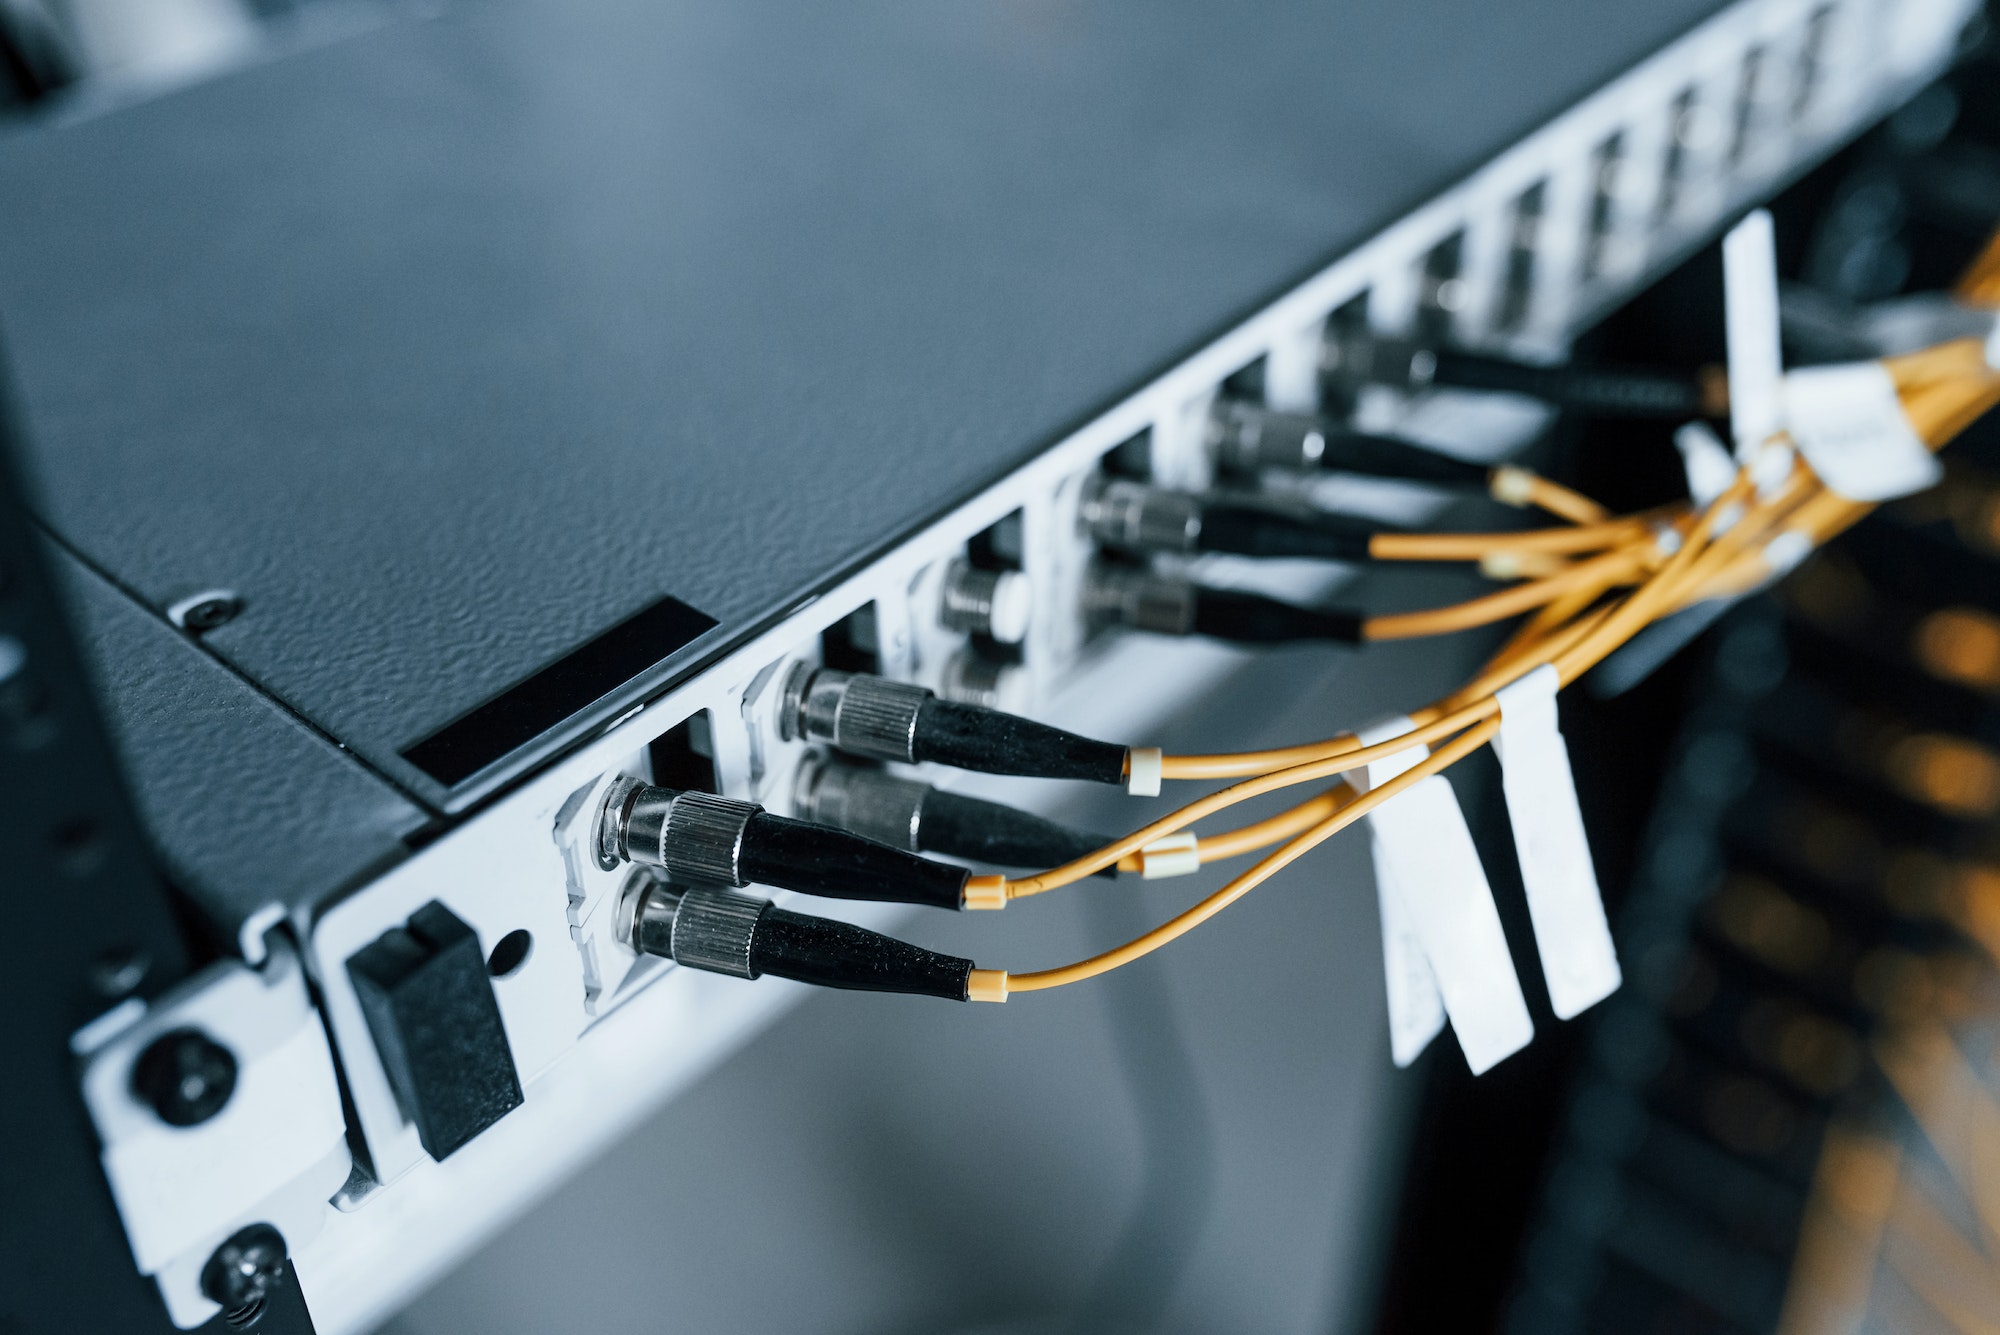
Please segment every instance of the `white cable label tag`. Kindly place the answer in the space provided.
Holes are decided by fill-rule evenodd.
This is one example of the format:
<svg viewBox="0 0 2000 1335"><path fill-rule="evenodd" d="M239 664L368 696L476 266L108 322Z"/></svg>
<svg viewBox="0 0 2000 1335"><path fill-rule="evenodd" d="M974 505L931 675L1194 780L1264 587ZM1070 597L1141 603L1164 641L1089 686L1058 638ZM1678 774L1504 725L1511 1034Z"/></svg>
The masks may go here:
<svg viewBox="0 0 2000 1335"><path fill-rule="evenodd" d="M1379 839L1371 829L1371 854L1374 860L1384 947L1385 975L1392 1058L1398 1068L1409 1066L1442 1030L1446 1022L1443 1001L1399 889L1394 885L1391 859L1382 850Z"/></svg>
<svg viewBox="0 0 2000 1335"><path fill-rule="evenodd" d="M1396 1067L1407 1067L1423 1052L1447 1023L1443 1002L1401 892L1394 883L1392 858L1384 849L1370 821L1370 849L1376 882L1383 941L1386 994L1392 1058ZM1398 717L1359 732L1358 739L1367 746L1409 731L1413 725L1407 717ZM1347 774L1347 782L1358 791L1367 791L1372 767ZM1411 751L1413 765L1428 752L1419 746ZM1378 764L1394 765L1401 757Z"/></svg>
<svg viewBox="0 0 2000 1335"><path fill-rule="evenodd" d="M1768 211L1760 209L1748 214L1723 240L1725 322L1731 429L1739 462L1747 462L1759 445L1784 428L1781 388L1782 368L1778 293L1772 220Z"/></svg>
<svg viewBox="0 0 2000 1335"><path fill-rule="evenodd" d="M1830 490L1852 501L1877 502L1907 495L1935 484L1942 476L1942 467L1917 435L1902 409L1891 375L1877 362L1797 369L1784 378L1785 409L1791 434L1808 464Z"/></svg>
<svg viewBox="0 0 2000 1335"><path fill-rule="evenodd" d="M1558 677L1553 665L1544 665L1496 692L1502 722L1494 745L1502 763L1503 784L1527 901L1553 1009L1558 1018L1570 1019L1614 992L1621 983L1621 975L1595 875L1556 705Z"/></svg>
<svg viewBox="0 0 2000 1335"><path fill-rule="evenodd" d="M1424 954L1434 983L1473 1074L1482 1073L1532 1040L1533 1028L1477 850L1448 780L1433 774L1376 809L1369 817L1378 869L1378 888L1396 896ZM1377 786L1421 763L1429 752L1420 745L1368 766L1368 785ZM1409 719L1400 719L1359 734L1364 742L1397 736L1410 729Z"/></svg>
<svg viewBox="0 0 2000 1335"><path fill-rule="evenodd" d="M1678 428L1673 439L1683 460L1690 496L1696 505L1704 509L1726 491L1735 478L1738 468L1734 458L1705 422L1690 422Z"/></svg>

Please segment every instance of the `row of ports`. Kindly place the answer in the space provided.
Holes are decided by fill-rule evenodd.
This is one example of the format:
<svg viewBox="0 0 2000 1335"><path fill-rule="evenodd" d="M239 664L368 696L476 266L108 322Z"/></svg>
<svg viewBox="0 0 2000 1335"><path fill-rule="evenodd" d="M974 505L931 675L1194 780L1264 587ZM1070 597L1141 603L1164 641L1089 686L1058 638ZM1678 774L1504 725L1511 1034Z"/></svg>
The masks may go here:
<svg viewBox="0 0 2000 1335"><path fill-rule="evenodd" d="M1482 290L1468 271L1470 225L1451 231L1416 261L1413 309L1371 309L1372 290L1356 291L1328 313L1320 339L1317 414L1267 414L1262 358L1220 383L1190 446L1204 455L1191 474L1245 484L1266 468L1317 468L1324 434L1351 418L1367 386L1394 378L1355 371L1357 350L1379 346L1378 327L1398 328L1417 355L1460 339L1507 336L1565 321L1564 295L1636 276L1644 249L1658 235L1678 236L1717 221L1726 202L1719 184L1766 170L1770 147L1801 131L1822 108L1829 43L1849 4L1826 3L1812 10L1789 38L1756 43L1743 52L1733 77L1686 82L1646 125L1640 117L1598 140L1585 169L1586 191L1556 190L1554 169L1517 192L1504 212L1484 224L1500 229L1499 262ZM1101 542L1084 515L1087 501L1062 516L1080 521L1066 538L1084 554L1081 579L1051 582L1028 556L1025 515L1018 510L969 540L959 553L935 563L891 599L867 603L784 662L813 661L836 670L922 680L945 699L1009 710L1033 711L1031 682L1052 678L1031 671L1037 601L1066 603L1039 609L1041 615L1075 622L1086 641L1113 627L1186 634L1193 624L1188 586ZM653 742L644 767L654 782L676 790L752 792L781 809L807 812L792 776L815 774L804 745L764 735L746 695L743 719L696 714ZM1157 457L1149 431L1106 453L1079 490L1154 477ZM750 779L732 782L717 763L717 728L753 733ZM1582 217L1558 219L1558 201L1581 197ZM1549 282L1562 262L1576 265L1567 282ZM1570 240L1559 248L1549 242L1564 223Z"/></svg>
<svg viewBox="0 0 2000 1335"><path fill-rule="evenodd" d="M1714 188L1767 166L1768 152L1814 120L1826 95L1829 51L1844 11L1830 2L1814 8L1788 38L1755 43L1742 54L1731 79L1686 83L1643 129L1637 122L1601 138L1591 154L1578 249L1551 256L1545 240L1555 230L1551 181L1546 176L1517 192L1508 211L1497 289L1481 311L1463 271L1465 233L1455 232L1432 247L1421 260L1414 330L1420 337L1447 337L1460 325L1503 339L1530 327L1547 265L1572 262L1583 286L1636 271L1651 238L1713 221L1708 215L1721 205Z"/></svg>

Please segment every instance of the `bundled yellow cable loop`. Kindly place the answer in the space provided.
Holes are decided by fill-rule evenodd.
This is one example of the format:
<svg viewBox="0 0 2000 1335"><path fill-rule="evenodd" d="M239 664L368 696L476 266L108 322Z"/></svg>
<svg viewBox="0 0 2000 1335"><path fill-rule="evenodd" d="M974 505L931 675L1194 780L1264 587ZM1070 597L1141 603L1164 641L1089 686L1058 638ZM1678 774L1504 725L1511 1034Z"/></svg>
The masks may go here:
<svg viewBox="0 0 2000 1335"><path fill-rule="evenodd" d="M1494 493L1513 504L1533 505L1570 522L1562 527L1506 533L1380 535L1370 545L1376 560L1489 562L1500 554L1537 558L1516 568L1538 574L1504 590L1449 607L1370 618L1364 633L1373 641L1442 634L1534 613L1469 683L1412 715L1413 730L1369 747L1350 734L1261 752L1164 756L1164 778L1239 780L1084 857L1037 875L1005 879L997 892L1013 900L1071 885L1108 866L1140 870L1143 849L1208 817L1263 794L1339 776L1422 745L1435 748L1424 761L1364 793L1340 782L1295 807L1254 824L1194 840L1195 859L1202 864L1278 846L1245 872L1182 913L1118 948L1063 967L1024 973L984 970L978 996L986 1000L1083 981L1137 959L1203 923L1335 833L1486 744L1498 730L1497 690L1544 664L1553 664L1562 685L1570 684L1650 623L1696 603L1751 591L1869 513L1874 507L1829 492L1800 459L1782 484L1761 494L1747 467L1724 493L1700 510L1685 504L1617 518L1588 498L1519 469L1495 470ZM1963 339L1884 361L1915 434L1935 451L2000 401L2000 381L1978 339ZM1957 289L1961 299L2000 304L2000 237Z"/></svg>

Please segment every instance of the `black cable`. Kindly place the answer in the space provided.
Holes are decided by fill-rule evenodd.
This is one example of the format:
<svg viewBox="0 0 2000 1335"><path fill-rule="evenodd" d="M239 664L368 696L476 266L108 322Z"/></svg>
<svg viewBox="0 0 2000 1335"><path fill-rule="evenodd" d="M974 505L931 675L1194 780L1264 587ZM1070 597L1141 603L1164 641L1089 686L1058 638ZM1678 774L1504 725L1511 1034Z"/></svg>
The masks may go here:
<svg viewBox="0 0 2000 1335"><path fill-rule="evenodd" d="M1327 370L1352 380L1412 391L1441 386L1522 394L1567 409L1603 416L1678 419L1715 415L1720 406L1711 402L1696 377L1669 371L1628 368L1597 368L1569 365L1543 366L1404 340L1369 336L1328 345Z"/></svg>
<svg viewBox="0 0 2000 1335"><path fill-rule="evenodd" d="M1027 777L1074 779L1117 785L1124 784L1127 747L1084 737L998 710L940 699L926 688L865 674L801 666L795 667L785 686L780 725L785 736L824 742L853 756L905 763L931 762L980 772Z"/></svg>
<svg viewBox="0 0 2000 1335"><path fill-rule="evenodd" d="M1455 487L1483 487L1489 469L1404 439L1356 431L1317 414L1280 412L1242 401L1220 400L1211 414L1210 440L1218 467L1227 472L1254 473L1269 468L1297 471L1330 470Z"/></svg>
<svg viewBox="0 0 2000 1335"><path fill-rule="evenodd" d="M1455 387L1520 393L1568 409L1596 415L1681 420L1708 415L1701 388L1692 377L1640 370L1565 366L1544 367L1449 350L1436 351L1433 383Z"/></svg>
<svg viewBox="0 0 2000 1335"><path fill-rule="evenodd" d="M718 887L685 888L663 879L640 885L620 904L620 937L641 953L670 959L682 966L752 981L768 974L827 988L934 996L966 1002L973 961L935 952L847 923L778 909L770 901Z"/></svg>
<svg viewBox="0 0 2000 1335"><path fill-rule="evenodd" d="M1307 558L1354 562L1368 559L1371 538L1387 526L1362 517L1306 511L1158 488L1128 480L1113 479L1100 482L1085 499L1081 517L1092 538L1107 547L1130 552L1174 554L1223 553L1266 558Z"/></svg>
<svg viewBox="0 0 2000 1335"><path fill-rule="evenodd" d="M757 804L707 793L676 790L627 780L607 795L597 851L608 866L617 857L663 869L670 880L681 883L741 887L754 883L822 897L959 909L969 872L837 828L772 815Z"/></svg>
<svg viewBox="0 0 2000 1335"><path fill-rule="evenodd" d="M1454 487L1485 488L1490 472L1490 466L1452 456L1402 439L1338 429L1328 434L1320 465L1323 469Z"/></svg>
<svg viewBox="0 0 2000 1335"><path fill-rule="evenodd" d="M1127 747L1090 739L1028 719L979 706L943 700L932 695L918 710L909 759L993 774L1082 780L1121 786L1125 777Z"/></svg>
<svg viewBox="0 0 2000 1335"><path fill-rule="evenodd" d="M1322 639L1355 646L1362 642L1363 617L1358 613L1341 609L1317 609L1298 606L1251 593L1196 587L1192 631L1198 634L1240 643L1279 643Z"/></svg>
<svg viewBox="0 0 2000 1335"><path fill-rule="evenodd" d="M923 801L918 835L920 850L1001 866L1018 867L1055 867L1088 855L1112 842L1111 838L1077 830L1005 805L931 788ZM1097 874L1115 877L1115 865Z"/></svg>
<svg viewBox="0 0 2000 1335"><path fill-rule="evenodd" d="M760 812L748 820L737 864L744 883L755 883L828 898L913 904L957 910L968 873L963 868L935 862L846 831Z"/></svg>
<svg viewBox="0 0 2000 1335"><path fill-rule="evenodd" d="M1368 559L1370 538L1384 527L1380 523L1356 517L1330 514L1294 515L1256 506L1211 501L1202 503L1194 548L1200 552L1235 554L1264 558L1307 558L1354 562Z"/></svg>
<svg viewBox="0 0 2000 1335"><path fill-rule="evenodd" d="M827 756L802 765L796 798L798 812L808 820L843 829L913 853L934 853L1002 866L1052 867L1077 859L1112 842L1108 837L1080 831L1000 803L938 790L917 780L898 777L878 768L848 764ZM1115 865L1096 874L1116 877Z"/></svg>
<svg viewBox="0 0 2000 1335"><path fill-rule="evenodd" d="M754 977L767 974L827 988L934 996L964 1002L973 961L935 952L853 925L770 907L762 913L751 940L750 962Z"/></svg>

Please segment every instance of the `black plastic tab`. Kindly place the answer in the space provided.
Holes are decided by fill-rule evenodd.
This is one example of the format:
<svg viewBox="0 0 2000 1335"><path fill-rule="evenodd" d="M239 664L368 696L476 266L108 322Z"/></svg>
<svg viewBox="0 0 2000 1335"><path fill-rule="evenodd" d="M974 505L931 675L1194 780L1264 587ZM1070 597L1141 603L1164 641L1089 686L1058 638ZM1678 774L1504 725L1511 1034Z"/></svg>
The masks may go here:
<svg viewBox="0 0 2000 1335"><path fill-rule="evenodd" d="M349 959L347 965L382 1062L404 1112L416 1126L425 1151L442 1161L524 1100L477 934L436 900L412 915L405 927L389 931Z"/></svg>

